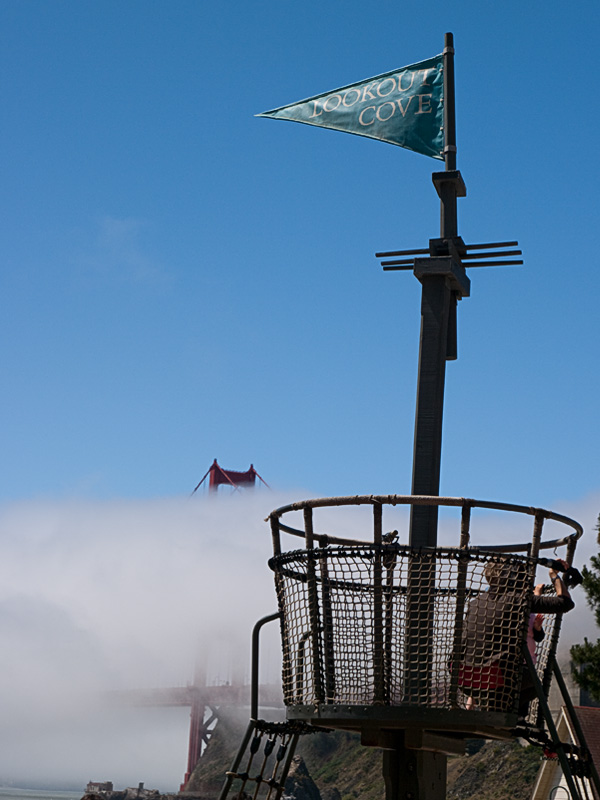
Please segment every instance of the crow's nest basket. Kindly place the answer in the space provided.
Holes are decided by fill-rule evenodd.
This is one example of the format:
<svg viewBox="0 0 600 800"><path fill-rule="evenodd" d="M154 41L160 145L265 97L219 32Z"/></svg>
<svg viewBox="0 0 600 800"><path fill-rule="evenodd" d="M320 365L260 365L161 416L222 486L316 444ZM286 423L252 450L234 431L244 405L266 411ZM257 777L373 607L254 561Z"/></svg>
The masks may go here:
<svg viewBox="0 0 600 800"><path fill-rule="evenodd" d="M274 555L268 563L274 574L280 614L283 662L283 690L288 719L304 720L313 724L362 731L364 739L370 728L426 728L452 731L460 735L502 736L515 726L524 668L523 646L527 644L532 593L541 550L567 548L564 557L570 562L583 528L567 517L542 509L471 499L390 495L325 498L294 503L275 510L270 516ZM439 539L448 540L450 546L415 548L401 542L409 527L408 514L423 513L439 514ZM561 616L546 615L544 640L531 649L539 677L547 692L550 684L549 657L556 650ZM503 537L520 537L520 544L494 544ZM286 549L283 543L299 545L298 536L303 540L301 549ZM535 702L528 713L535 715Z"/></svg>

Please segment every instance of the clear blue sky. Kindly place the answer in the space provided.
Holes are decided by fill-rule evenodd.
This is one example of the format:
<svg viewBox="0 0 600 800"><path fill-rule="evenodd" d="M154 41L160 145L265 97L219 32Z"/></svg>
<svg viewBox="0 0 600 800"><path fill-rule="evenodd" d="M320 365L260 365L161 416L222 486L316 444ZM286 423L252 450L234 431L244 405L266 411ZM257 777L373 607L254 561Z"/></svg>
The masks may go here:
<svg viewBox="0 0 600 800"><path fill-rule="evenodd" d="M594 165L599 116L595 85L598 3L482 3L314 2L89 2L1 2L2 130L2 400L0 499L6 502L33 497L155 497L189 492L216 456L224 467L244 470L251 462L274 487L305 487L316 495L409 491L419 328L419 284L410 273L383 274L374 251L423 245L438 232L438 200L429 178L440 162L372 140L253 117L256 113L429 57L442 51L444 31L455 32L459 163L470 194L459 203L460 232L467 242L519 239L526 267L472 270L472 296L459 306L459 362L448 365L441 492L541 504L598 490L598 392L597 169Z"/></svg>
<svg viewBox="0 0 600 800"><path fill-rule="evenodd" d="M274 608L264 515L282 501L318 495L410 492L421 287L411 273L382 273L375 251L424 246L439 230L439 203L430 178L441 162L368 139L254 117L260 112L431 57L442 51L445 30L455 33L459 164L469 191L459 206L460 232L467 243L519 239L526 266L471 270L472 294L459 305L459 361L448 364L441 493L549 507L593 524L600 509L598 331L597 47L600 13L598 2L371 2L151 0L0 0L1 150L1 302L0 575L1 695L17 709L0 731L5 753L0 776L29 774L33 750L40 778L83 780L102 763L116 780L176 786L185 768L186 714L162 778L150 769L165 747L146 748L144 769L125 748L121 768L101 748L113 745L98 728L95 750L69 718L62 719L63 742L54 705L40 723L41 706L61 683L69 698L85 675L95 687L139 682L140 652L151 683L189 679L196 622L228 625L213 618L214 584L226 554L242 553L236 590L261 569L260 591L247 592L240 642L257 616ZM254 467L277 490L223 515L210 504L180 504L216 457L226 469ZM585 605L579 593L575 634L581 636ZM238 597L232 596L228 619L240 619Z"/></svg>

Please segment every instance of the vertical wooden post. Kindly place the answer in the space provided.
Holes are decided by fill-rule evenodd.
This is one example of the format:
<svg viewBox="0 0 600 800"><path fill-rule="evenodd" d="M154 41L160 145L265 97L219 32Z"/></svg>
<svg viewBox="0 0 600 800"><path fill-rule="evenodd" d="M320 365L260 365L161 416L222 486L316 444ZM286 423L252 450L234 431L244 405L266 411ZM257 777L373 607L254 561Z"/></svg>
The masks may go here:
<svg viewBox="0 0 600 800"><path fill-rule="evenodd" d="M398 800L445 800L446 796L447 768L447 756L443 753L409 749L404 746L404 740L402 736L398 746L390 750L384 750L383 762L384 768L384 778L387 800L391 798Z"/></svg>
<svg viewBox="0 0 600 800"><path fill-rule="evenodd" d="M310 622L310 634L312 665L312 676L315 699L317 703L323 703L324 697L321 663L321 625L319 609L319 596L317 584L316 563L312 552L314 548L314 538L312 508L308 507L304 510L305 538L307 551L307 586Z"/></svg>
<svg viewBox="0 0 600 800"><path fill-rule="evenodd" d="M325 673L325 696L328 702L334 702L336 697L335 660L334 651L334 638L333 634L334 624L331 597L331 587L329 577L328 557L325 551L319 560L320 566L322 609L323 649L323 666ZM319 547L323 548L323 543L319 540Z"/></svg>
<svg viewBox="0 0 600 800"><path fill-rule="evenodd" d="M384 670L385 659L384 652L384 628L383 605L383 561L381 549L382 541L382 504L374 501L373 508L374 542L376 546L373 564L373 658L374 702L381 705L385 700L386 677Z"/></svg>
<svg viewBox="0 0 600 800"><path fill-rule="evenodd" d="M421 326L413 462L412 495L439 495L442 436L442 427L448 321L451 293L446 276L437 274L422 276ZM437 542L438 506L413 506L411 510L410 543L412 547L435 547Z"/></svg>
<svg viewBox="0 0 600 800"><path fill-rule="evenodd" d="M458 560L456 586L453 642L452 649L452 665L449 698L452 708L458 708L458 681L461 657L463 625L465 616L465 608L467 593L468 560L464 558ZM461 514L461 528L460 547L466 557L470 539L471 506L465 501Z"/></svg>

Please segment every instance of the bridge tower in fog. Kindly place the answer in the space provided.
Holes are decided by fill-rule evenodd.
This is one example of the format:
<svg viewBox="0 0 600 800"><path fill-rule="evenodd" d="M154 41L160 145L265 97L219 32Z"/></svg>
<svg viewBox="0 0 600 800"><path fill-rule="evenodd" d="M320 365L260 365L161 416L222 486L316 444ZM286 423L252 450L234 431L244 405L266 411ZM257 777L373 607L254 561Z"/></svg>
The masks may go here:
<svg viewBox="0 0 600 800"><path fill-rule="evenodd" d="M218 720L218 709L220 705L244 705L244 688L241 684L224 687L207 687L205 673L197 666L195 671L193 685L188 687L187 700L191 707L187 768L183 783L180 788L184 791L194 769L197 764ZM208 480L208 492L217 494L219 486L228 486L234 491L255 487L257 480L268 486L251 464L247 471L224 470L215 459L193 491L192 495Z"/></svg>
<svg viewBox="0 0 600 800"><path fill-rule="evenodd" d="M268 485L256 471L252 463L247 471L242 471L226 470L221 467L215 458L212 464L203 477L193 490L192 495L203 485L208 477L208 486L209 492L217 492L220 485L230 487L235 491L247 488L254 488L257 479L268 487Z"/></svg>

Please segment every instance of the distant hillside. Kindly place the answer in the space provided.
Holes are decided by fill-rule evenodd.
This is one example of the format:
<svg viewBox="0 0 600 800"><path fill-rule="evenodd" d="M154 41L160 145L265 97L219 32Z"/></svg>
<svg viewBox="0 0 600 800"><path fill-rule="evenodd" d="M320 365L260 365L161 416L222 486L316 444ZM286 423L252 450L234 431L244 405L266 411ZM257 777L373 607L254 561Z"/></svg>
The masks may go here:
<svg viewBox="0 0 600 800"><path fill-rule="evenodd" d="M382 754L380 750L361 746L358 735L344 732L319 733L301 738L297 752L302 758L310 778L303 774L290 789L293 800L315 800L315 794L307 786L314 781L322 800L381 800L385 793L381 770ZM448 800L528 800L540 763L541 752L538 748L524 747L517 743L485 742L470 740L468 749L472 755L448 758ZM216 800L224 780L225 772L230 766L240 744L248 722L247 717L227 712L221 719L202 758L193 773L187 790L206 800Z"/></svg>
<svg viewBox="0 0 600 800"><path fill-rule="evenodd" d="M472 755L450 758L448 764L448 785L447 800L467 800L472 797L481 800L529 800L541 761L541 749L530 745L524 747L517 742L508 742L487 741L480 750ZM471 740L474 745L476 740Z"/></svg>

